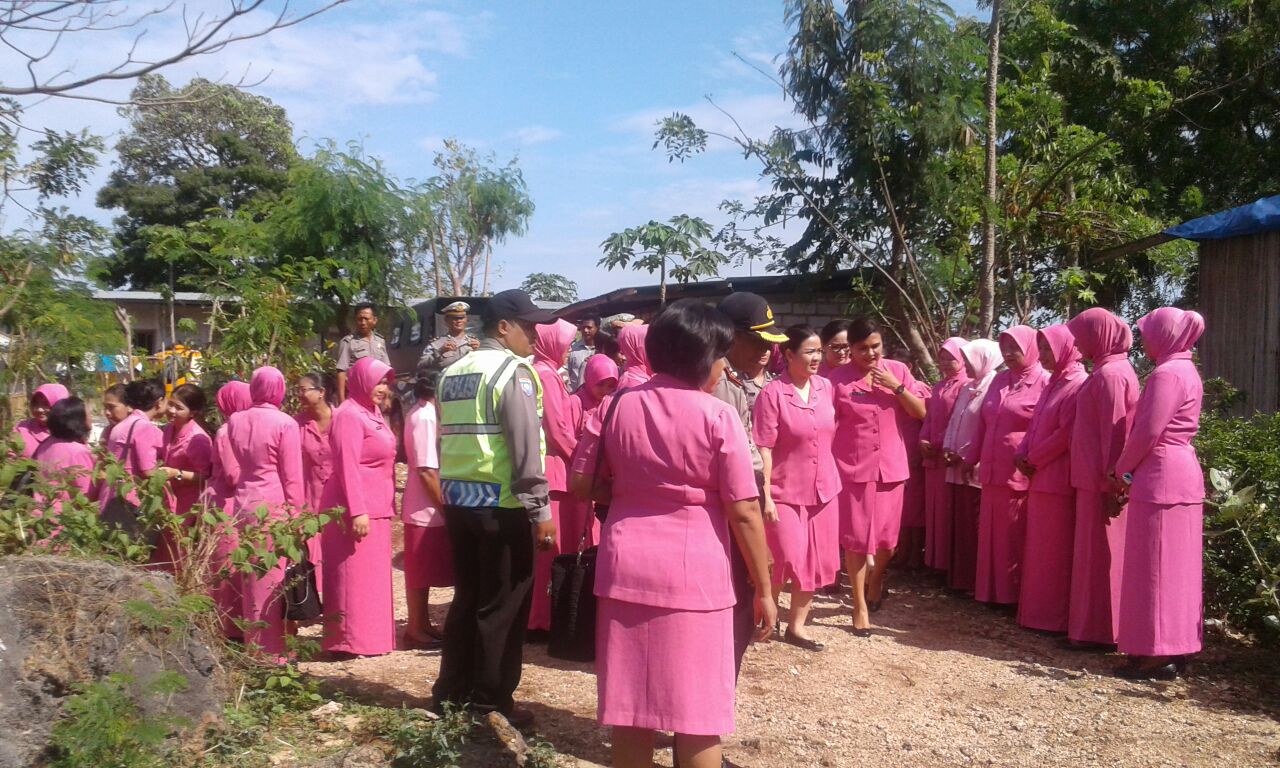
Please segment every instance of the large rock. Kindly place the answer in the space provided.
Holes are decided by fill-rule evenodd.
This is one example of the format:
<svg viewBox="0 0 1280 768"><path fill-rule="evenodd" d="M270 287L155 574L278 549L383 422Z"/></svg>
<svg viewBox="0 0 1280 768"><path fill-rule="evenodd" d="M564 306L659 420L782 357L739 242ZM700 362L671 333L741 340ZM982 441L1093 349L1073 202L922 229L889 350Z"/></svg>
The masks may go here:
<svg viewBox="0 0 1280 768"><path fill-rule="evenodd" d="M46 759L48 738L66 697L74 694L76 685L100 680L112 674L128 675L133 681L133 697L145 715L165 713L195 725L221 715L225 680L205 634L182 619L172 581L168 576L99 561L49 556L0 558L0 734L0 768L17 768L40 764ZM181 673L189 683L186 691L163 699L144 692L149 682L163 671ZM160 611L149 622L124 606L130 600L144 600Z"/></svg>

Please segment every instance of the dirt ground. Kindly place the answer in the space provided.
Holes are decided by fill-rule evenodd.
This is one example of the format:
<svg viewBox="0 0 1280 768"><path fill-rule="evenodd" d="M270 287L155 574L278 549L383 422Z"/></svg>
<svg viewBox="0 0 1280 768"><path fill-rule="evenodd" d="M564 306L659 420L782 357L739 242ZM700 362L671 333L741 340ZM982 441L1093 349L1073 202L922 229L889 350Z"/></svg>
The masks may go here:
<svg viewBox="0 0 1280 768"><path fill-rule="evenodd" d="M852 636L847 602L820 595L813 610L815 634L828 648L815 654L778 642L756 645L748 652L738 689L737 732L725 738L725 757L740 767L888 765L892 766L1280 766L1280 656L1228 638L1213 637L1182 679L1173 683L1128 682L1109 675L1119 657L1061 649L1057 638L1020 630L1011 616L948 593L927 576L893 575L871 639ZM550 659L541 645L526 646L524 676L516 698L538 716L533 731L567 757L566 764L609 764L609 733L595 721L596 691L592 666ZM384 657L305 664L305 671L354 696L389 705L425 706L438 668L439 652L399 651ZM432 591L432 618L442 625L451 592ZM671 766L670 739L660 740L657 764ZM404 619L403 590L396 557L397 618Z"/></svg>

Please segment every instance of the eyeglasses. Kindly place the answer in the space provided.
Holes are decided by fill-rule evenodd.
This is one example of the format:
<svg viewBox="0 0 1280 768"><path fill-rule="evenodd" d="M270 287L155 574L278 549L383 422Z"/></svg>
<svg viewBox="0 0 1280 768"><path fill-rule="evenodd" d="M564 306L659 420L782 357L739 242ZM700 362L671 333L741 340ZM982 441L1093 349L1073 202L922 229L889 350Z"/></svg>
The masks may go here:
<svg viewBox="0 0 1280 768"><path fill-rule="evenodd" d="M826 346L828 350L834 353L841 354L845 354L849 353L851 349L851 345L847 344L834 344Z"/></svg>
<svg viewBox="0 0 1280 768"><path fill-rule="evenodd" d="M294 388L294 392L301 393L305 393L311 391L318 391L322 388L316 387L302 386L298 386Z"/></svg>

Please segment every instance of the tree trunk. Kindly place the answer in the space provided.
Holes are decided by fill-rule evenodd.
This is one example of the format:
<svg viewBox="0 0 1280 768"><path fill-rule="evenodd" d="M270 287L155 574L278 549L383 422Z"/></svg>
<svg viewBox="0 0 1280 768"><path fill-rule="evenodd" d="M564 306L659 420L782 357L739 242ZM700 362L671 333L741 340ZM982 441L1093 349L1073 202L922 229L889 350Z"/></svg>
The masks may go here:
<svg viewBox="0 0 1280 768"><path fill-rule="evenodd" d="M485 247L485 259L484 274L482 286L482 291L481 295L488 295L488 284L490 268L491 252L491 248Z"/></svg>
<svg viewBox="0 0 1280 768"><path fill-rule="evenodd" d="M1076 200L1076 195L1073 176L1069 174L1065 177L1065 186L1066 200L1068 207L1073 207ZM1078 267L1080 263L1080 248L1078 242L1073 242L1068 245L1069 261L1069 267L1074 268ZM1066 318L1070 319L1075 311L1074 293L1069 291L1066 297L1064 309Z"/></svg>
<svg viewBox="0 0 1280 768"><path fill-rule="evenodd" d="M996 213L998 202L997 175L997 117L998 75L1002 0L993 0L989 33L988 68L986 86L986 157L985 204L983 208L983 249L980 272L979 294L980 308L979 331L981 336L990 337L994 326L995 312Z"/></svg>
<svg viewBox="0 0 1280 768"><path fill-rule="evenodd" d="M659 297L660 309L665 307L666 299L666 275L665 256L662 260L660 267L660 289Z"/></svg>

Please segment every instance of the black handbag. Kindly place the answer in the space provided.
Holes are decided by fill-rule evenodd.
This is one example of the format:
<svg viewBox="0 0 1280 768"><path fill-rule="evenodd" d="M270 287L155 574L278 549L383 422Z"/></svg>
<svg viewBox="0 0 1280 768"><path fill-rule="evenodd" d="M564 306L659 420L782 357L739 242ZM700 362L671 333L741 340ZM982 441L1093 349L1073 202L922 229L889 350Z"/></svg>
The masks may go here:
<svg viewBox="0 0 1280 768"><path fill-rule="evenodd" d="M315 565L305 555L301 561L289 565L286 569L283 586L284 606L284 619L291 621L312 621L321 617L323 611L317 584Z"/></svg>
<svg viewBox="0 0 1280 768"><path fill-rule="evenodd" d="M145 526L139 515L140 506L133 503L119 493L117 488L101 511L100 520L107 527L123 531L133 540L154 547L158 544L161 532L157 528ZM123 454L118 458L123 462L132 449L134 429L138 426L136 420L130 427Z"/></svg>
<svg viewBox="0 0 1280 768"><path fill-rule="evenodd" d="M592 515L586 515L586 526L580 537L576 553L561 554L553 558L551 572L551 623L548 639L548 655L563 660L585 662L595 661L596 652L596 633L597 599L594 593L598 548L585 546L595 519ZM621 394L611 401L601 431L601 439L593 481L593 492L602 485L601 468L604 464L604 437Z"/></svg>

